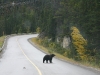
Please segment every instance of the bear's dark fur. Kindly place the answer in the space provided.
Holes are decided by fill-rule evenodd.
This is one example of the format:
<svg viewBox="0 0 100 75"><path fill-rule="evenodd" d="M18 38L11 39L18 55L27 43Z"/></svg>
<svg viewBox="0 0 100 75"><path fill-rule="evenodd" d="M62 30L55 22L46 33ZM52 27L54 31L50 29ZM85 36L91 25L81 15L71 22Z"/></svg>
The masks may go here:
<svg viewBox="0 0 100 75"><path fill-rule="evenodd" d="M49 54L51 55L45 55L43 58L43 63L44 63L46 59L46 63L48 63L48 59L51 64L52 62L52 58L56 55L53 54Z"/></svg>

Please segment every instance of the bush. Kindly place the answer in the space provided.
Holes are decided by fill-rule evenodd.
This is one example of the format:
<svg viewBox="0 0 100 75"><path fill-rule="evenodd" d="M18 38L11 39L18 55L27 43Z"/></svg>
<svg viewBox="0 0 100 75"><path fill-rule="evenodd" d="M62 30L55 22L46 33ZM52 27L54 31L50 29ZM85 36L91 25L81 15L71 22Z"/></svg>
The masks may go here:
<svg viewBox="0 0 100 75"><path fill-rule="evenodd" d="M49 44L48 39L46 36L45 39L44 38L42 44L44 47L48 47Z"/></svg>
<svg viewBox="0 0 100 75"><path fill-rule="evenodd" d="M56 44L54 42L50 42L49 44L49 48L53 50L56 48Z"/></svg>
<svg viewBox="0 0 100 75"><path fill-rule="evenodd" d="M36 32L38 33L42 32L41 31L40 27L37 27Z"/></svg>
<svg viewBox="0 0 100 75"><path fill-rule="evenodd" d="M72 31L71 35L72 39L72 42L77 52L78 56L79 59L83 60L87 60L86 48L85 47L87 44L87 42L80 33L80 32L76 27L72 27L71 29Z"/></svg>

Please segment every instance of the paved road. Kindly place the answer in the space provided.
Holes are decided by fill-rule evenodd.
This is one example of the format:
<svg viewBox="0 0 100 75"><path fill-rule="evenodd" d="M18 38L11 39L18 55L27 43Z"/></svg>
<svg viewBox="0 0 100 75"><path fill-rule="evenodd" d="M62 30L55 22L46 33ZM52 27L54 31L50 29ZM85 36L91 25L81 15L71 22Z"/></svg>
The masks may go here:
<svg viewBox="0 0 100 75"><path fill-rule="evenodd" d="M43 65L42 60L42 59L45 54L40 51L30 44L27 40L29 38L36 37L37 35L35 34L33 35L26 35L18 36L14 36L10 38L9 39L7 43L7 48L3 51L5 51L3 54L1 59L0 60L0 75L100 75L100 73L99 72L84 68L64 62L54 58L52 64L48 63L49 64L44 63Z"/></svg>

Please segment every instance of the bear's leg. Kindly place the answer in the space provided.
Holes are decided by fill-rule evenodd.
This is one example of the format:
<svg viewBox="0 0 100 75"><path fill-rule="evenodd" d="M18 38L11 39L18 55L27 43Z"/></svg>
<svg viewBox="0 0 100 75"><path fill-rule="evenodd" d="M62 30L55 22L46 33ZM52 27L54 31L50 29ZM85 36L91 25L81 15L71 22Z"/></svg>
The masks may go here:
<svg viewBox="0 0 100 75"><path fill-rule="evenodd" d="M50 63L52 63L52 60L50 60Z"/></svg>
<svg viewBox="0 0 100 75"><path fill-rule="evenodd" d="M44 59L43 62L44 64Z"/></svg>
<svg viewBox="0 0 100 75"><path fill-rule="evenodd" d="M46 63L48 63L48 60L46 60Z"/></svg>
<svg viewBox="0 0 100 75"><path fill-rule="evenodd" d="M45 60L43 57L43 64Z"/></svg>

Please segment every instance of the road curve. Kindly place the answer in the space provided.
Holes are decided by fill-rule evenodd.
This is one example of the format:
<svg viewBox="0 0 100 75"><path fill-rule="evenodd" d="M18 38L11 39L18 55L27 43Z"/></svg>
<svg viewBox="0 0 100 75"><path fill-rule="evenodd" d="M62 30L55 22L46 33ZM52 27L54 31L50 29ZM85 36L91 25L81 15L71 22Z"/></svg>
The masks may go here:
<svg viewBox="0 0 100 75"><path fill-rule="evenodd" d="M27 39L34 37L38 36L36 35L38 34L34 34L32 35L28 35L14 36L8 39L7 46L7 48L5 49L1 59L0 60L0 75L100 75L100 72L85 68L75 65L65 62L59 60L55 58L53 58L53 62L52 64L48 63L48 64L42 62L42 59L45 54L39 50L37 49L28 42Z"/></svg>

